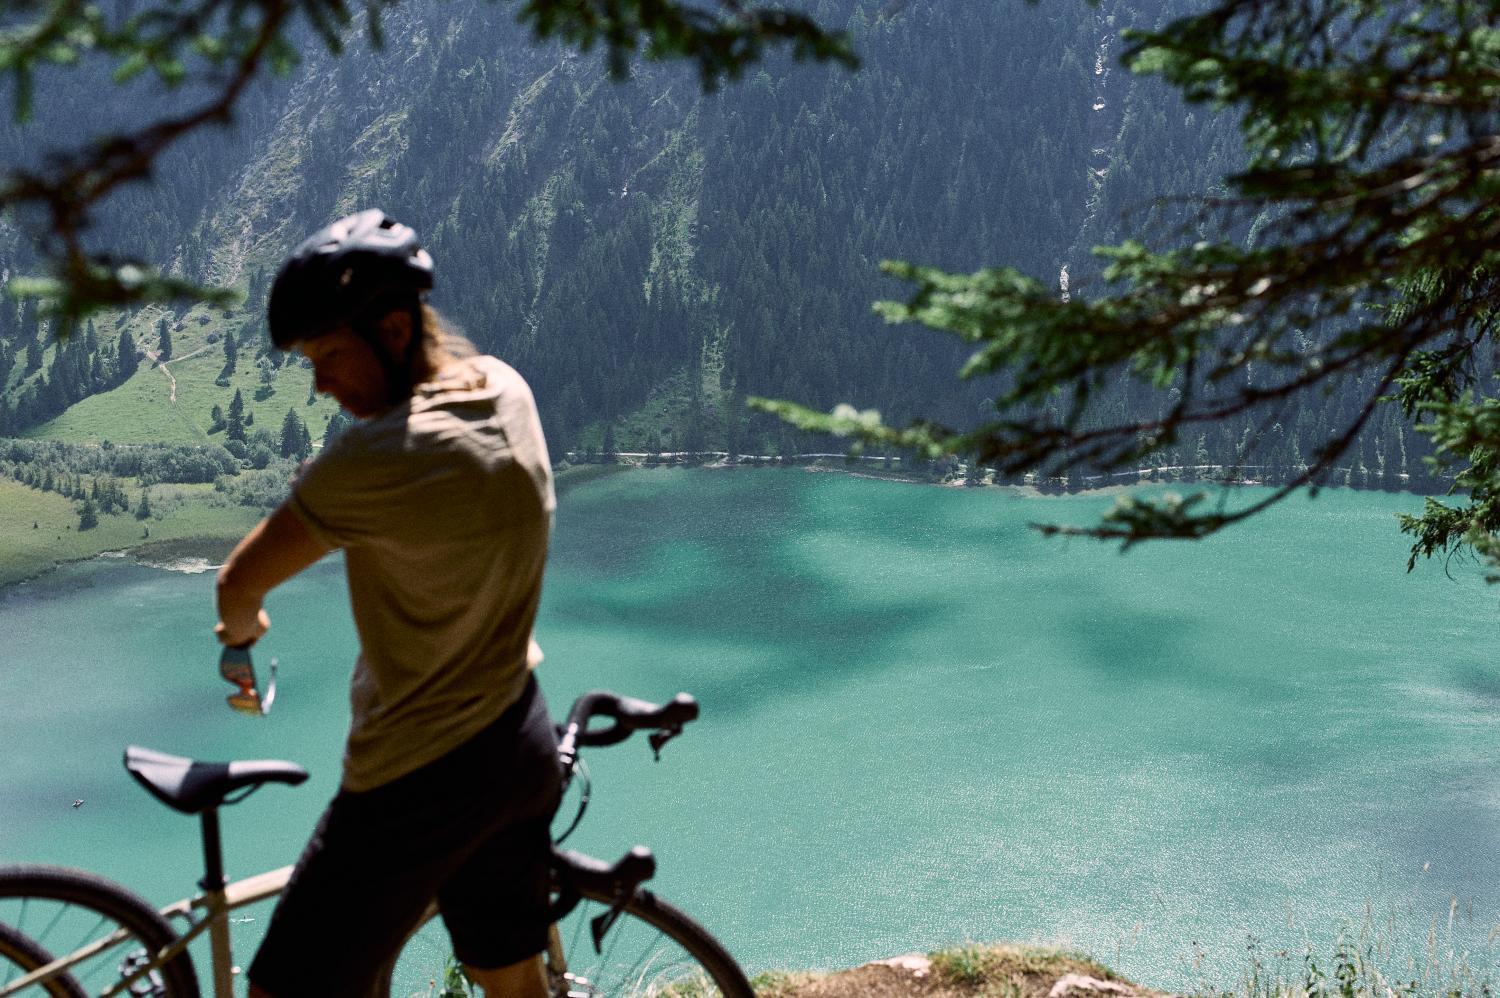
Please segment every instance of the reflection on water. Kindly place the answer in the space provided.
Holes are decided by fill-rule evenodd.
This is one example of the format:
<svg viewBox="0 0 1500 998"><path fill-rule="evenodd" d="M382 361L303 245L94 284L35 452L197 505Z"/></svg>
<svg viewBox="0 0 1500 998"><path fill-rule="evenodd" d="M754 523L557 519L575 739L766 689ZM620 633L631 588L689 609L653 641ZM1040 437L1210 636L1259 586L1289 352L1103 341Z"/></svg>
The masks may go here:
<svg viewBox="0 0 1500 998"><path fill-rule="evenodd" d="M1343 919L1390 916L1418 945L1459 896L1453 942L1483 945L1500 894L1496 634L1500 604L1473 571L1407 573L1393 513L1418 507L1417 498L1327 490L1209 541L1132 550L1043 539L1025 525L1038 520L1086 521L1109 501L1095 497L1023 499L994 490L947 490L785 470L726 473L662 470L610 476L564 495L537 636L548 656L540 674L556 714L581 690L602 686L653 699L689 689L704 703L704 717L654 765L643 743L592 753L596 798L574 844L612 860L639 841L659 854L658 888L713 928L751 968L833 966L969 940L1050 940L1089 950L1126 973L1166 988L1237 978L1252 934L1266 950L1329 940ZM0 597L0 700L7 753L0 763L0 855L98 868L163 903L189 891L199 874L195 825L146 798L117 765L125 743L207 758L286 756L313 770L309 787L269 789L224 816L233 876L291 862L336 779L354 645L336 558L274 594L265 651L282 661L278 711L260 721L224 709L212 636L212 577L155 572L115 561L68 569ZM238 947L252 948L265 919L235 926Z"/></svg>

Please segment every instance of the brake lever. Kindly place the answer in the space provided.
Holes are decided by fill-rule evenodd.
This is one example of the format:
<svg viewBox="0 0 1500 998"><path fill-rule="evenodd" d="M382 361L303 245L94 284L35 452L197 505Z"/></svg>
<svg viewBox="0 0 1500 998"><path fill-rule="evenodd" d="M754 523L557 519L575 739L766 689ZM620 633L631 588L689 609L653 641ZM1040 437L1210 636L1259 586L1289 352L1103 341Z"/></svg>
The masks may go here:
<svg viewBox="0 0 1500 998"><path fill-rule="evenodd" d="M602 954L602 945L605 937L625 909L635 894L634 890L618 892L614 901L609 909L592 919L590 925L592 939L596 953Z"/></svg>
<svg viewBox="0 0 1500 998"><path fill-rule="evenodd" d="M655 731L649 735L648 740L653 752L654 761L659 762L661 755L661 749L670 741L682 733L683 729L680 724L672 727Z"/></svg>

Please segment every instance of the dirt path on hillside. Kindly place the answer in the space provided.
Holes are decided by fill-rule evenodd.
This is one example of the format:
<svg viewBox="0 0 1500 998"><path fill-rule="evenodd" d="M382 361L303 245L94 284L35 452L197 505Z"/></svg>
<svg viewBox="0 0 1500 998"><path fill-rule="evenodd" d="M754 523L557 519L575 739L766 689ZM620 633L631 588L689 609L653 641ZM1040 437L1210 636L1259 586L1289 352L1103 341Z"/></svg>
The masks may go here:
<svg viewBox="0 0 1500 998"><path fill-rule="evenodd" d="M146 356L151 359L169 380L170 387L169 392L169 402L175 404L176 398L176 381L175 377L168 368L168 364L187 359L207 351L210 348L206 345L196 350L164 362L158 361L159 351L145 351Z"/></svg>

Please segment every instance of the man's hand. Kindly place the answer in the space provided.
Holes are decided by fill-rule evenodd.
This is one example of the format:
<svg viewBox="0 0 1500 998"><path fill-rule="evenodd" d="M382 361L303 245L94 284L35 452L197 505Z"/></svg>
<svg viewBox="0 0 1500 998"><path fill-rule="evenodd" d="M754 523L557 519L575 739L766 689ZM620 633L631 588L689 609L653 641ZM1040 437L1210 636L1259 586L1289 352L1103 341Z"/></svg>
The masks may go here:
<svg viewBox="0 0 1500 998"><path fill-rule="evenodd" d="M270 626L270 619L264 608L260 608L252 615L244 613L226 613L224 616L238 618L234 620L223 619L215 626L214 633L221 644L233 647L246 647L251 645L267 632Z"/></svg>

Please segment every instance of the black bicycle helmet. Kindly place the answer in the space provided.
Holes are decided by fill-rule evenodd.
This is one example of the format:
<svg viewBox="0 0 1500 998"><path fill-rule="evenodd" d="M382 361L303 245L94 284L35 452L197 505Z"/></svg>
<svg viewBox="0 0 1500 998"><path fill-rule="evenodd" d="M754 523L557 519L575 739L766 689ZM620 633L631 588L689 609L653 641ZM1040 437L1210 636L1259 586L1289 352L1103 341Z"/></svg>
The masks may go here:
<svg viewBox="0 0 1500 998"><path fill-rule="evenodd" d="M368 209L337 220L299 245L281 267L272 286L268 306L268 322L273 343L284 351L300 341L316 337L342 322L352 322L377 299L407 297L411 303L433 286L433 260L420 246L415 232L376 209Z"/></svg>

